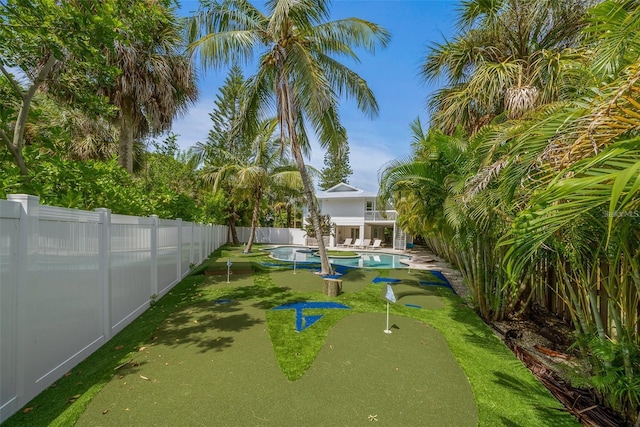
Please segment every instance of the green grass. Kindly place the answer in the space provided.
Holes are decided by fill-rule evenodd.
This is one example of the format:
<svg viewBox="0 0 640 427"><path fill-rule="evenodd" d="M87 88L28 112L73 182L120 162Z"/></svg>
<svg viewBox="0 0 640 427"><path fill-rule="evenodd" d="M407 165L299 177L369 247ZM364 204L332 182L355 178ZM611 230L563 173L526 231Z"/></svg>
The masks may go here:
<svg viewBox="0 0 640 427"><path fill-rule="evenodd" d="M351 251L342 251L328 250L326 254L330 257L354 257L359 256L359 254L355 252Z"/></svg>
<svg viewBox="0 0 640 427"><path fill-rule="evenodd" d="M305 269L294 274L290 268L264 268L259 262L272 260L262 253L242 254L242 247L225 246L113 339L27 405L32 410L17 413L5 423L9 426L154 424L159 420L187 425L246 425L249 419L256 425L324 425L330 420L343 425L369 425L368 415L377 415L389 425L406 425L573 426L577 423L461 299L445 288L417 286L420 280L434 281L430 273L402 270L352 270L342 277L345 293L334 299L322 295L322 278ZM324 314L318 322L301 333L295 331L294 310L269 310L284 303L331 300L346 304L351 310L305 311L305 315ZM382 299L386 285L370 283L377 275L402 279L394 288L399 302L390 306L393 334L383 334L386 305ZM226 268L227 258L235 264L252 262L252 274L225 275L204 276L204 270ZM420 309L403 304L421 305Z"/></svg>

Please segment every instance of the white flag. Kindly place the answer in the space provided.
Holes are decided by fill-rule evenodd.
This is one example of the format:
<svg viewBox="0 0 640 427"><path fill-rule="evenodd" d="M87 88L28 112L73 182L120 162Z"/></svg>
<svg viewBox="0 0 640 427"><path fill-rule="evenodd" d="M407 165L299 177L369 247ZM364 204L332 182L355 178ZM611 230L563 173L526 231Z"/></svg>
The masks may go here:
<svg viewBox="0 0 640 427"><path fill-rule="evenodd" d="M387 290L385 296L386 299L390 302L394 303L396 302L396 298L391 286L392 285L387 284Z"/></svg>
<svg viewBox="0 0 640 427"><path fill-rule="evenodd" d="M229 268L232 264L232 261L231 263L230 258L228 258L227 265Z"/></svg>

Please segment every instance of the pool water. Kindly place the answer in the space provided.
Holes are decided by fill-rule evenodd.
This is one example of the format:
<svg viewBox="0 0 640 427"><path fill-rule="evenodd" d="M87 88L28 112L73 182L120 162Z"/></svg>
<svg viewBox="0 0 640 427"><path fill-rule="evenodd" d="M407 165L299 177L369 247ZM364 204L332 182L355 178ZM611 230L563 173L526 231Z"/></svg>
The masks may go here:
<svg viewBox="0 0 640 427"><path fill-rule="evenodd" d="M410 259L410 256L388 254L377 252L366 252L356 251L360 256L357 258L335 258L329 257L332 264L351 267L368 268L407 268L406 264L400 263L400 259ZM283 246L281 247L266 249L270 253L272 257L278 260L294 262L294 256L296 262L320 262L320 258L307 248Z"/></svg>

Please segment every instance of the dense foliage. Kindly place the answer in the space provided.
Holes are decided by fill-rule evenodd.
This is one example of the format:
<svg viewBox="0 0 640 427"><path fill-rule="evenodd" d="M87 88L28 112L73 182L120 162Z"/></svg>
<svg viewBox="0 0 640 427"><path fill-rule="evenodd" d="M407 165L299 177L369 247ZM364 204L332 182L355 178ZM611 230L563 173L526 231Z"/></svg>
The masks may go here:
<svg viewBox="0 0 640 427"><path fill-rule="evenodd" d="M570 320L575 330L575 348L583 364L572 380L595 387L609 405L635 422L640 408L640 147L637 134L640 129L639 48L640 3L636 1L606 1L586 10L584 2L536 2L517 0L487 2L471 0L462 4L459 32L452 41L432 47L423 71L428 79L444 73L450 81L432 100L434 114L431 128L425 131L418 120L413 124L414 152L410 158L390 162L381 177L381 197L393 200L405 228L422 235L431 247L461 268L477 311L488 320L501 320L538 304ZM512 31L495 31L499 28L521 29L515 39ZM497 67L504 72L487 72Z"/></svg>
<svg viewBox="0 0 640 427"><path fill-rule="evenodd" d="M13 162L5 155L0 161L0 168L4 173L0 175L0 198L6 198L6 194L29 194L39 196L43 204L88 210L103 207L111 209L113 213L143 216L155 214L162 218L179 218L219 224L224 223L226 202L223 198L203 192L195 176L195 171L188 171L188 165L167 154L149 153L144 154L145 168L134 176L129 175L118 163L115 158L106 161L89 159L81 161L45 154L33 147L28 147L24 150L26 162L33 165L29 171L29 179L25 180Z"/></svg>

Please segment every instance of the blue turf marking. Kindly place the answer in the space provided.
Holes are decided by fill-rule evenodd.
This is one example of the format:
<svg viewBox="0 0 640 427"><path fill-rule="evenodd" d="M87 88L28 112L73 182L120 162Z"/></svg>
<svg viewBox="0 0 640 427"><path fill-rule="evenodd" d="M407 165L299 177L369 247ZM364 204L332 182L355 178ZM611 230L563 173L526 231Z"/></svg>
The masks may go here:
<svg viewBox="0 0 640 427"><path fill-rule="evenodd" d="M227 304L232 302L232 300L230 299L217 299L219 300L214 300L214 303L219 304Z"/></svg>
<svg viewBox="0 0 640 427"><path fill-rule="evenodd" d="M381 277L377 277L372 280L372 283L397 283L401 282L401 279L397 279Z"/></svg>
<svg viewBox="0 0 640 427"><path fill-rule="evenodd" d="M457 295L457 293L450 283L443 274L442 272L435 270L428 270L432 275L436 277L440 281L419 281L419 286L438 286L445 287L451 290L455 294Z"/></svg>
<svg viewBox="0 0 640 427"><path fill-rule="evenodd" d="M296 331L300 332L311 326L319 320L324 315L311 315L303 316L303 309L351 309L347 306L336 302L300 302L294 303L284 304L273 308L272 310L279 310L294 309L296 312Z"/></svg>
<svg viewBox="0 0 640 427"><path fill-rule="evenodd" d="M412 304L405 304L406 307L417 308L422 308L421 306Z"/></svg>

